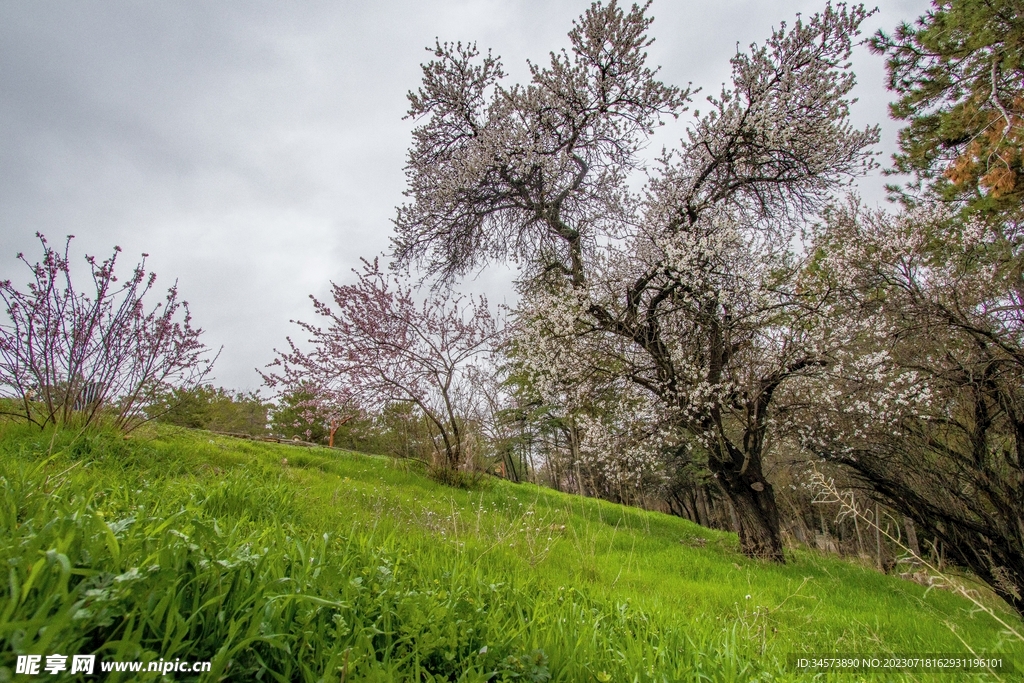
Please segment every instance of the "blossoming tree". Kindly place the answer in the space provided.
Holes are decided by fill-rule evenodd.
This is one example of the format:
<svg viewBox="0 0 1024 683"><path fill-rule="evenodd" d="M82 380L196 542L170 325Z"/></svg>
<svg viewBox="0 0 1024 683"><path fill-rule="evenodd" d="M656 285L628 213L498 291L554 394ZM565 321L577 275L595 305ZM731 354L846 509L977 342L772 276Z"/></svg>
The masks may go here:
<svg viewBox="0 0 1024 683"><path fill-rule="evenodd" d="M831 326L847 338L843 349L817 377L806 377L786 389L814 401L814 411L805 411L794 424L804 446L820 456L848 467L886 504L912 518L929 537L942 542L948 558L970 569L1013 607L1024 614L1024 485L1024 309L1019 270L1007 266L1020 261L1020 247L1006 243L1004 226L993 226L979 216L966 222L947 207L928 205L897 215L865 211L854 206L835 213L817 242L820 259L819 276L835 294Z"/></svg>
<svg viewBox="0 0 1024 683"><path fill-rule="evenodd" d="M263 374L267 385L305 391L311 399L310 411L320 414L336 411L335 422L354 406L373 411L397 402L414 404L434 429L435 467L448 472L464 464L466 440L462 423L473 399L472 366L484 360L496 338L497 328L484 299L469 299L446 293L432 293L417 303L413 289L380 269L377 259L364 261L354 284L333 286L334 307L313 298L315 310L326 323L326 328L303 322L296 323L308 334L313 349L305 352L289 339L289 351L280 353L272 366L277 370Z"/></svg>
<svg viewBox="0 0 1024 683"><path fill-rule="evenodd" d="M765 42L733 57L733 85L709 100L710 112L696 115L686 139L664 154L641 195L630 190L633 174L643 171L639 153L662 118L683 113L690 91L661 83L646 62L650 18L637 5L626 11L614 2L593 4L569 31L571 50L552 53L548 66L530 64L530 83L505 87L500 60L463 44L437 44L418 92L410 94L410 116L419 120L407 168L409 201L396 215L395 255L449 279L498 259L516 260L522 267L523 316L532 327L534 366L539 374L592 372L623 378L641 388L667 412L675 428L698 440L707 453L707 464L738 511L742 549L750 555L783 561L776 501L760 465L769 417L778 385L816 364L817 349L807 345L800 318L815 307L794 286L800 263L792 251L794 232L844 183L871 164L867 147L877 139L876 129L854 130L849 123L849 93L855 81L846 61L865 10L841 5L779 29Z"/></svg>

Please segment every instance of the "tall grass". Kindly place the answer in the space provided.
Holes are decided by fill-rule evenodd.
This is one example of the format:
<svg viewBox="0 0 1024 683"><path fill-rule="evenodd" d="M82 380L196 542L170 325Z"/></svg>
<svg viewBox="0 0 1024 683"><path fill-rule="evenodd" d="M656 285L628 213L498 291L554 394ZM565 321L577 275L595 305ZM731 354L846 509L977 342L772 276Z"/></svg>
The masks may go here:
<svg viewBox="0 0 1024 683"><path fill-rule="evenodd" d="M234 441L196 432L162 429L128 440L111 431L94 430L80 435L7 426L0 435L0 558L9 576L0 597L0 679L10 678L16 654L91 653L116 660L210 660L213 668L202 680L317 681L737 681L798 679L785 665L788 652L961 652L961 637L980 652L1022 652L967 601L810 553L796 553L786 567L760 565L737 553L735 536L705 530L678 519L499 481L470 491L442 487L406 465L376 458Z"/></svg>

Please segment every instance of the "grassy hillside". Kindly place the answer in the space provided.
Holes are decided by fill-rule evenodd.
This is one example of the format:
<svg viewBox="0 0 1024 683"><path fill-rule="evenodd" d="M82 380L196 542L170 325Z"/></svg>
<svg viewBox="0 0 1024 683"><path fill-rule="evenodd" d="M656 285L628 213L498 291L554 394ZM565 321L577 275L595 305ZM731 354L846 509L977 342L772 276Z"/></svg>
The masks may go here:
<svg viewBox="0 0 1024 683"><path fill-rule="evenodd" d="M78 437L7 424L0 429L0 560L9 573L0 603L0 681L13 677L15 654L98 653L104 659L212 660L212 671L201 680L264 681L685 681L806 680L787 667L788 653L1001 652L1023 661L1024 650L966 600L811 552L793 552L786 566L767 566L739 555L735 535L706 530L680 519L501 481L488 482L478 491L455 490L433 483L406 463L370 456L239 441L188 430L155 429L126 438L101 430ZM111 673L101 680L146 680L145 676ZM932 680L929 674L914 673L907 680Z"/></svg>

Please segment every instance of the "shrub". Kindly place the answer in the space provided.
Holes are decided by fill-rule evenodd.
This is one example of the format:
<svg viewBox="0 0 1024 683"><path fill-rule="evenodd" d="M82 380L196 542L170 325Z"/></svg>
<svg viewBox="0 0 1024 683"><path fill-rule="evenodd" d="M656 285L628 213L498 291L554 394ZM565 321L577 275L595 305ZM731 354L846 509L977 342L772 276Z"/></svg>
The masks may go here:
<svg viewBox="0 0 1024 683"><path fill-rule="evenodd" d="M168 289L164 301L147 308L145 299L155 285L156 274L145 272L145 254L128 279L120 284L114 272L120 248L104 261L86 255L94 292L79 292L73 284L68 253L72 236L67 237L63 252L52 249L43 235L37 234L44 250L42 261L33 265L20 253L17 257L31 269L34 280L21 292L8 280L0 282L0 295L6 308L7 321L0 323L0 396L13 400L0 404L0 410L39 425L94 422L101 414L110 414L116 427L129 429L147 418L143 407L152 404L156 396L175 387L196 387L208 373L215 359L207 358L208 348L200 341L201 329L193 328L187 303L178 299L176 283Z"/></svg>

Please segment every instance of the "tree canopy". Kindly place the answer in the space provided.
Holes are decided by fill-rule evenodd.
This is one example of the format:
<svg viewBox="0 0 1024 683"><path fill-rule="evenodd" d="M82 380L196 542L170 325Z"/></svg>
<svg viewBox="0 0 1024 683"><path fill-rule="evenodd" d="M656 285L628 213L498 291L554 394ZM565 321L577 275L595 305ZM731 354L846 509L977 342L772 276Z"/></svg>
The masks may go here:
<svg viewBox="0 0 1024 683"><path fill-rule="evenodd" d="M710 110L696 117L687 138L663 156L642 194L631 190L631 177L641 169L638 154L663 117L683 114L690 91L662 83L646 61L651 19L636 4L628 11L613 2L592 4L569 31L570 50L552 53L548 66L530 64L531 82L505 87L500 59L463 44L438 43L425 67L422 87L410 96L410 116L419 119L407 168L410 203L398 209L394 247L400 263L417 263L448 281L491 260L514 260L523 267L524 320L537 375L603 373L606 381L628 381L656 407L670 433L685 434L708 452L707 462L739 513L741 544L750 555L783 560L773 488L764 478L760 460L774 392L780 383L818 363L803 334L790 337L782 325L804 307L794 279L800 270L790 248L797 229L851 179L872 165L869 147L877 138L877 129L854 130L848 119L854 76L847 61L866 10L840 5L776 29L768 40L732 58L733 84L709 100Z"/></svg>
<svg viewBox="0 0 1024 683"><path fill-rule="evenodd" d="M899 134L900 152L894 156L896 172L914 174L918 186L931 191L943 200L964 203L973 211L1018 213L1024 196L1021 149L1024 144L1024 4L1019 0L934 0L932 8L914 24L902 23L891 36L879 31L870 42L874 52L886 55L890 89L900 96L891 106L892 117L908 123ZM892 188L909 200L908 193Z"/></svg>

